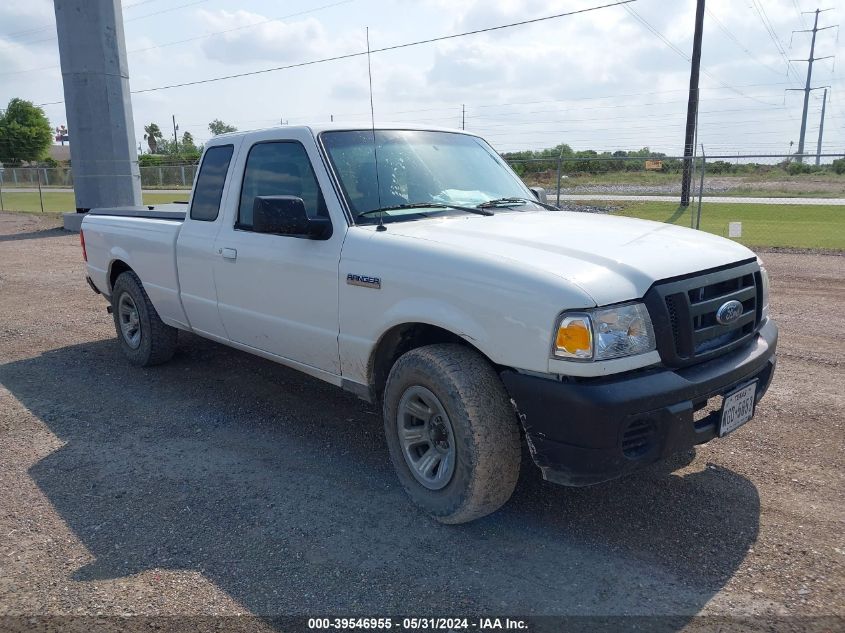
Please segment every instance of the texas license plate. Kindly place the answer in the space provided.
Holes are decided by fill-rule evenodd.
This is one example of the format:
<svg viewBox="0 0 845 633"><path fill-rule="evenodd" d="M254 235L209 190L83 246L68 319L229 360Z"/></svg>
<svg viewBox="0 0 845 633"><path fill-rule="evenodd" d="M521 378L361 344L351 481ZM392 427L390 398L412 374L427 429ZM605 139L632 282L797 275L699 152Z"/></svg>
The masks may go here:
<svg viewBox="0 0 845 633"><path fill-rule="evenodd" d="M719 431L719 437L723 437L752 419L754 414L757 379L730 394L725 397L722 409Z"/></svg>

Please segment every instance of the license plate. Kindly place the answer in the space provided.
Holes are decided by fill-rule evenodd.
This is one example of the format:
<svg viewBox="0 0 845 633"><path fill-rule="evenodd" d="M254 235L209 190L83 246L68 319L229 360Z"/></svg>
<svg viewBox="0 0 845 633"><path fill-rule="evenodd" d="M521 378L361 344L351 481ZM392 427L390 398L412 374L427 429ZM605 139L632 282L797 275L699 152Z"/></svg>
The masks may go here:
<svg viewBox="0 0 845 633"><path fill-rule="evenodd" d="M742 387L725 397L722 409L719 431L719 437L723 437L752 419L754 413L757 382L756 380L751 383Z"/></svg>

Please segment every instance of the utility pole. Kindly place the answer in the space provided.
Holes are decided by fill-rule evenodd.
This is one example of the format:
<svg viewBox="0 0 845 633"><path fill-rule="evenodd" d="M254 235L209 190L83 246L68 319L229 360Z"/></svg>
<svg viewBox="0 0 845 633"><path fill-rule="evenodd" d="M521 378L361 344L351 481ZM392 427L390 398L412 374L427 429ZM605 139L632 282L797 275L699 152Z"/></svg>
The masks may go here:
<svg viewBox="0 0 845 633"><path fill-rule="evenodd" d="M177 132L179 128L178 127L175 121L175 115L172 115L173 130L174 136L174 144L176 152L178 152L178 137Z"/></svg>
<svg viewBox="0 0 845 633"><path fill-rule="evenodd" d="M465 104L462 104L462 130L465 130Z"/></svg>
<svg viewBox="0 0 845 633"><path fill-rule="evenodd" d="M97 207L141 205L141 188L131 103L121 4L120 0L102 0L98 2L83 0L54 0L54 4L68 128L73 131L74 140L70 147L74 176L74 195L77 212Z"/></svg>
<svg viewBox="0 0 845 633"><path fill-rule="evenodd" d="M804 12L807 13L814 13L814 25L812 29L801 30L792 32L811 32L812 34L809 58L806 60L789 60L792 61L804 61L808 63L805 87L802 89L788 89L794 91L803 90L804 94L802 117L799 140L798 153L797 159L799 163L803 162L803 157L805 146L805 141L810 91L820 89L811 87L813 63L818 60L831 58L832 56L821 57L819 58L814 57L814 52L816 40L816 35L818 31L834 28L836 25L818 28L819 13L831 10L827 9L821 10L817 8L814 12Z"/></svg>
<svg viewBox="0 0 845 633"><path fill-rule="evenodd" d="M822 146L824 126L825 114L827 95L827 88L825 88L824 91L819 131L817 147L817 152L815 164L820 166L820 161L822 150Z"/></svg>
<svg viewBox="0 0 845 633"><path fill-rule="evenodd" d="M681 206L689 206L690 200L690 187L691 183L693 154L695 150L695 142L699 93L699 80L705 6L705 0L697 0L694 38L689 87L688 107L685 134L683 171L681 189Z"/></svg>

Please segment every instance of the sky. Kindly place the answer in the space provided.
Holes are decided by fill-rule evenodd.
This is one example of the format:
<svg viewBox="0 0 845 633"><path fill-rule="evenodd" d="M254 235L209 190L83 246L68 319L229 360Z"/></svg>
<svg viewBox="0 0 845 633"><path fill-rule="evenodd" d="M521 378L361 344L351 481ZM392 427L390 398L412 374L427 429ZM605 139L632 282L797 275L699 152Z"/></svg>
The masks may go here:
<svg viewBox="0 0 845 633"><path fill-rule="evenodd" d="M638 0L633 3L371 55L375 121L462 127L462 107L466 129L484 136L500 151L538 149L566 143L575 149L632 150L646 147L672 155L682 154L696 0ZM372 50L594 7L615 0L381 0L123 0L123 14L131 89L139 91L365 51L367 27ZM813 16L800 14L817 8L808 0L707 0L703 42L699 139L707 154L784 153L797 150L804 93L786 90L804 87L807 63L787 60L808 58L811 34L791 32L812 27ZM153 121L172 137L172 117L199 142L209 139L208 122L217 117L243 130L329 121L369 124L370 112L366 55L199 85L137 93L132 96L136 141L143 142L143 126ZM66 123L52 0L4 0L0 5L0 109L14 96L41 104L54 126ZM818 32L815 57L839 56L815 63L812 86L829 85L823 152L845 152L845 78L837 28ZM816 150L822 101L821 89L810 96L806 152ZM845 23L844 0L827 0L818 26Z"/></svg>

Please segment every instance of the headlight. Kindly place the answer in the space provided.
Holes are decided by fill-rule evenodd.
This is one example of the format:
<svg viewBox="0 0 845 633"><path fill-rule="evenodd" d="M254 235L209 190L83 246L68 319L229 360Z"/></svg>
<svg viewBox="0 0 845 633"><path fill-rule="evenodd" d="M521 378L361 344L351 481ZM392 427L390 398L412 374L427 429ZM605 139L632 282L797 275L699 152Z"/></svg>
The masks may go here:
<svg viewBox="0 0 845 633"><path fill-rule="evenodd" d="M556 332L554 352L554 357L581 360L604 360L646 353L656 349L655 337L649 314L644 304L639 302L607 308L601 308L585 312L563 314Z"/></svg>

